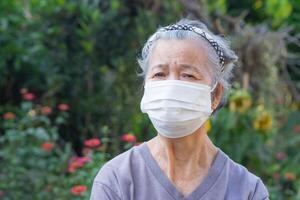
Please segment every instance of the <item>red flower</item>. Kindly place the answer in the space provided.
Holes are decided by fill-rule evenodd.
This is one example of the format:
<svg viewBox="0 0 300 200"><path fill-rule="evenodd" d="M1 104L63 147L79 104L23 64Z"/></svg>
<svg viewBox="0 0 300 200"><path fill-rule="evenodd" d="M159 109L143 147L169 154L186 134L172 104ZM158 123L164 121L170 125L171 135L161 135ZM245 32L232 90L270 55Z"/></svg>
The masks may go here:
<svg viewBox="0 0 300 200"><path fill-rule="evenodd" d="M24 93L23 95L23 99L29 101L31 101L35 99L35 95L32 93Z"/></svg>
<svg viewBox="0 0 300 200"><path fill-rule="evenodd" d="M87 186L83 185L76 185L72 187L70 191L71 191L72 194L77 195L81 195L82 193L87 191Z"/></svg>
<svg viewBox="0 0 300 200"><path fill-rule="evenodd" d="M75 157L71 158L71 161L69 165L67 170L69 173L73 173L74 172L79 168L83 167L85 164L86 163L92 160L90 159L92 158L87 157L83 156L85 157Z"/></svg>
<svg viewBox="0 0 300 200"><path fill-rule="evenodd" d="M4 114L3 117L5 120L9 120L17 118L16 117L16 115L15 114L11 112L8 112Z"/></svg>
<svg viewBox="0 0 300 200"><path fill-rule="evenodd" d="M52 108L48 106L45 106L41 108L41 112L43 115L47 115L52 113Z"/></svg>
<svg viewBox="0 0 300 200"><path fill-rule="evenodd" d="M70 109L70 106L67 104L63 103L58 105L58 109L61 111L66 111Z"/></svg>
<svg viewBox="0 0 300 200"><path fill-rule="evenodd" d="M101 145L101 141L97 138L91 138L93 139L89 139L84 141L84 145L88 147L93 148L98 146Z"/></svg>
<svg viewBox="0 0 300 200"><path fill-rule="evenodd" d="M121 138L122 141L127 142L136 142L136 136L132 134L128 133L127 134L123 134Z"/></svg>
<svg viewBox="0 0 300 200"><path fill-rule="evenodd" d="M54 143L46 142L45 142L41 144L41 148L45 151L48 152L52 151L53 147L54 147Z"/></svg>
<svg viewBox="0 0 300 200"><path fill-rule="evenodd" d="M77 169L78 168L77 165L74 164L74 163L70 163L72 164L69 164L67 171L70 173L74 173Z"/></svg>

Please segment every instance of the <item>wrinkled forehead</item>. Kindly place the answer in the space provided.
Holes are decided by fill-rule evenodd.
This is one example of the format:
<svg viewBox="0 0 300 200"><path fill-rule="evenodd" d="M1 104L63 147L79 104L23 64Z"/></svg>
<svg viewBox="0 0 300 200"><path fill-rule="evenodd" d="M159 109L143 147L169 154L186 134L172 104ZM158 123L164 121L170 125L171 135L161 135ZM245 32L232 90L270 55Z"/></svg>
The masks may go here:
<svg viewBox="0 0 300 200"><path fill-rule="evenodd" d="M149 58L149 71L152 67L162 65L170 65L174 64L181 65L193 66L197 67L199 71L210 73L208 65L208 61L209 61L208 57L210 49L208 45L204 41L192 39L184 39L180 40L172 39L159 39L156 43Z"/></svg>

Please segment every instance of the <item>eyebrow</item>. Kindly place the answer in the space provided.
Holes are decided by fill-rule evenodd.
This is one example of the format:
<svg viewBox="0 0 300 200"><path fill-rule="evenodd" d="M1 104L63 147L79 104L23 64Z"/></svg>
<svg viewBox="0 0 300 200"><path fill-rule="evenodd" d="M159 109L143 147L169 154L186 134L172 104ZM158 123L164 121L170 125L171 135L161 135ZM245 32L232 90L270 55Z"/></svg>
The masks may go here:
<svg viewBox="0 0 300 200"><path fill-rule="evenodd" d="M194 71L200 74L202 74L198 67L186 64L181 64L180 63L179 68L185 69L189 69Z"/></svg>
<svg viewBox="0 0 300 200"><path fill-rule="evenodd" d="M198 74L202 74L202 73L199 69L198 67L187 64L179 64L179 68L182 69L187 69L192 70L198 73ZM154 71L154 69L158 69L156 68L162 69L164 70L167 66L168 68L168 64L158 64L156 65L152 66L154 67L150 67L150 71Z"/></svg>
<svg viewBox="0 0 300 200"><path fill-rule="evenodd" d="M156 64L158 65L154 65L153 67L150 67L150 71L152 71L157 68L163 69L167 67L169 65L167 64Z"/></svg>

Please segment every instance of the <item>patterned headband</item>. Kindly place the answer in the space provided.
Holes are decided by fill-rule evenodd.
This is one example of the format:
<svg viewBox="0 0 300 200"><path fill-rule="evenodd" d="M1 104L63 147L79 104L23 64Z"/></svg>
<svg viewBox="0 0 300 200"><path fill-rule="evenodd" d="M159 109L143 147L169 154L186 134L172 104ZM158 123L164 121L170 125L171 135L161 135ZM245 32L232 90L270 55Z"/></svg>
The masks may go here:
<svg viewBox="0 0 300 200"><path fill-rule="evenodd" d="M208 41L211 46L212 46L219 58L219 62L221 67L221 72L225 71L224 70L225 61L225 57L221 47L218 44L209 33L208 33L202 29L191 25L169 25L171 26L164 27L160 30L158 31L165 31L180 30L184 30L191 31L199 35L207 41ZM149 41L149 45L146 50L147 51L149 51L150 46L152 45L153 41Z"/></svg>

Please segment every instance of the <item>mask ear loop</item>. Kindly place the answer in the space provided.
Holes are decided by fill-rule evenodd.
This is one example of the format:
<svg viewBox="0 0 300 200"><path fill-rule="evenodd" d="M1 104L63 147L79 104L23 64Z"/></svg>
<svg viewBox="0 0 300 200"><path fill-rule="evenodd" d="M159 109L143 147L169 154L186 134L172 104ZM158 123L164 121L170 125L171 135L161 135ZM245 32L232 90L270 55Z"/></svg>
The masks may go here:
<svg viewBox="0 0 300 200"><path fill-rule="evenodd" d="M216 87L218 83L218 82L217 80L213 87L210 91L211 92L213 92Z"/></svg>
<svg viewBox="0 0 300 200"><path fill-rule="evenodd" d="M213 92L218 84L218 81L216 81L216 82L210 91L211 92ZM214 111L212 111L210 115L211 117Z"/></svg>

